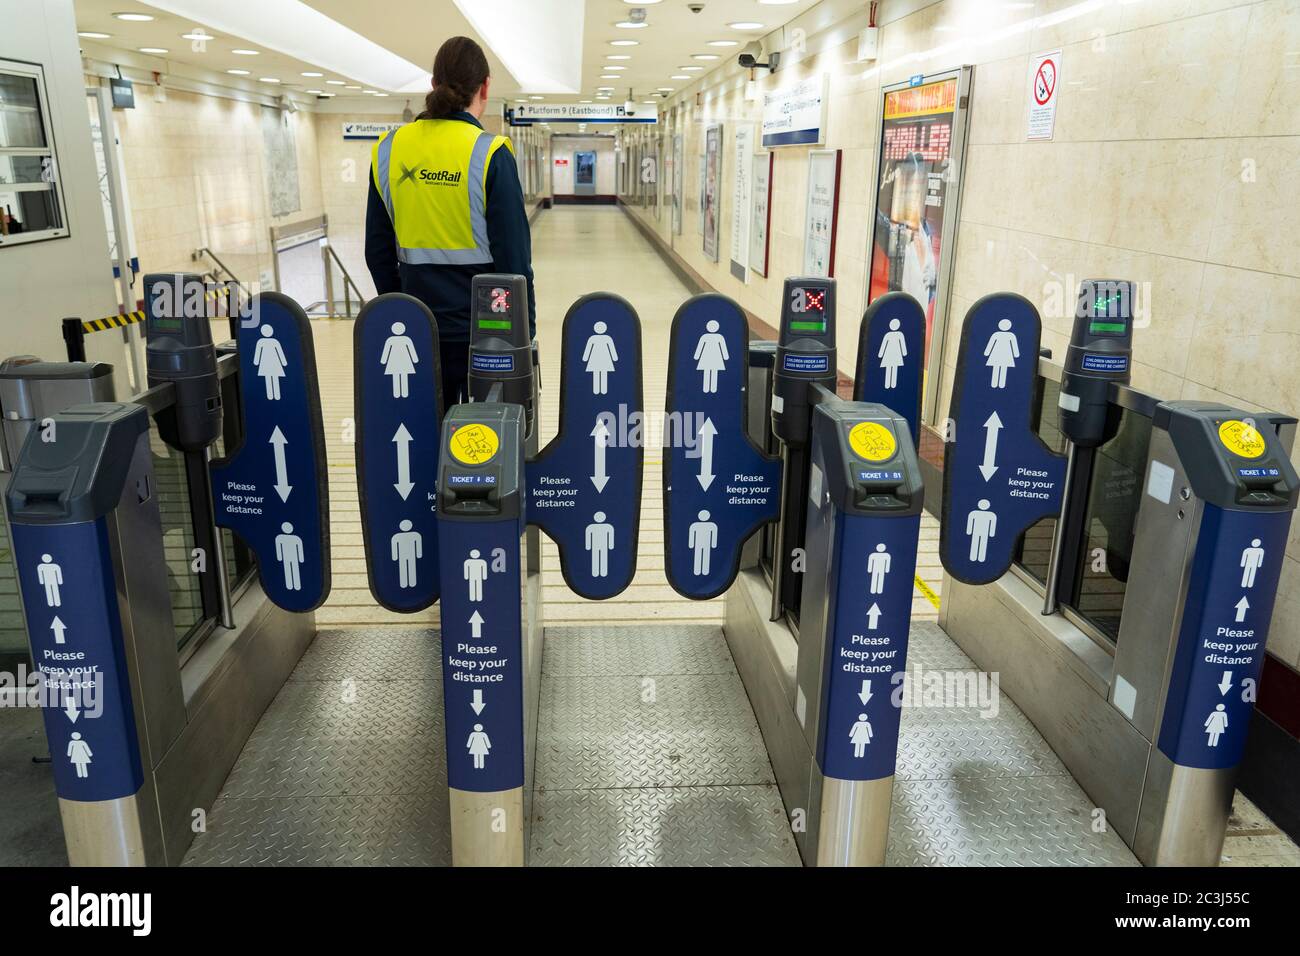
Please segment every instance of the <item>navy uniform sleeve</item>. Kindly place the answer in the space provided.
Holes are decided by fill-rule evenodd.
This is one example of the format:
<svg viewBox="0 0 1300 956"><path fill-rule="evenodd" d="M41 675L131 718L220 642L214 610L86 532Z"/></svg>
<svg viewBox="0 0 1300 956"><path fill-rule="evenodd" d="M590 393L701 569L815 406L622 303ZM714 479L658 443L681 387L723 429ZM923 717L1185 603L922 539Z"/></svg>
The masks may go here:
<svg viewBox="0 0 1300 956"><path fill-rule="evenodd" d="M369 184L366 220L365 259L378 294L401 291L401 282L396 251L396 237L394 228L386 207L372 177L368 177Z"/></svg>
<svg viewBox="0 0 1300 956"><path fill-rule="evenodd" d="M514 155L507 147L495 150L489 165L486 181L486 215L488 235L495 270L500 273L523 275L527 278L530 334L536 336L536 308L533 271L531 263L531 233Z"/></svg>

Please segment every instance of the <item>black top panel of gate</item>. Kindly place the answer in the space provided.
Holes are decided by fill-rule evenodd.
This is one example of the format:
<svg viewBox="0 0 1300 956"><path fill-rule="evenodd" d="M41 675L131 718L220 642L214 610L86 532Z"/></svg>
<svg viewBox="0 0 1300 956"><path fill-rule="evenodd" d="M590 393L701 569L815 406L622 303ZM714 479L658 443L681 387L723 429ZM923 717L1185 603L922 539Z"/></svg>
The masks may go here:
<svg viewBox="0 0 1300 956"><path fill-rule="evenodd" d="M1131 379L1131 361L1135 284L1128 280L1086 279L1080 284L1071 339L1066 358L1059 400L1061 430L1075 444L1084 447L1098 447L1113 437L1118 428L1119 410L1108 405L1110 383L1128 384Z"/></svg>
<svg viewBox="0 0 1300 956"><path fill-rule="evenodd" d="M207 283L198 274L148 274L143 282L145 292L147 375L150 387L169 381L175 389L174 415L160 415L159 424L161 435L167 444L188 451L199 451L212 444L221 435L222 409L215 353L212 341Z"/></svg>
<svg viewBox="0 0 1300 956"><path fill-rule="evenodd" d="M840 510L850 513L897 516L919 514L924 504L923 483L918 460L907 421L880 404L834 400L821 403L813 411L813 440L822 446L822 459L825 464L825 489Z"/></svg>
<svg viewBox="0 0 1300 956"><path fill-rule="evenodd" d="M504 340L514 346L526 346L530 344L530 338L527 317L528 304L526 278L519 275L497 274L481 274L472 279L472 340L477 344L490 337Z"/></svg>

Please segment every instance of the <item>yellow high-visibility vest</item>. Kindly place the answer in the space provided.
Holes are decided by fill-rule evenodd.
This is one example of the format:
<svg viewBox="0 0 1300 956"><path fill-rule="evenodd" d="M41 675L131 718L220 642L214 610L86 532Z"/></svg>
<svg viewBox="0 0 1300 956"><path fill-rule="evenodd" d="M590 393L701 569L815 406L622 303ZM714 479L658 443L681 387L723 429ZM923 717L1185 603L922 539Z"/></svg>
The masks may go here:
<svg viewBox="0 0 1300 956"><path fill-rule="evenodd" d="M417 120L383 136L373 148L372 176L394 225L399 262L410 264L464 265L492 263L486 223L486 175L492 155L503 146L514 153L509 138L489 133L469 122L453 119Z"/></svg>

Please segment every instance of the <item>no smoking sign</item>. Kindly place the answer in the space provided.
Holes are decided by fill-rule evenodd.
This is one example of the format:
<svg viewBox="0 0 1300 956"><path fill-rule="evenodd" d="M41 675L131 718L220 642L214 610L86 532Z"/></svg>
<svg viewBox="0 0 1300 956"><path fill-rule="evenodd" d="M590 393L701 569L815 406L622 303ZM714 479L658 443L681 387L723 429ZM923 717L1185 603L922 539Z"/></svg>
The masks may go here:
<svg viewBox="0 0 1300 956"><path fill-rule="evenodd" d="M1027 132L1027 140L1052 140L1060 74L1061 51L1057 50L1033 56L1030 63Z"/></svg>

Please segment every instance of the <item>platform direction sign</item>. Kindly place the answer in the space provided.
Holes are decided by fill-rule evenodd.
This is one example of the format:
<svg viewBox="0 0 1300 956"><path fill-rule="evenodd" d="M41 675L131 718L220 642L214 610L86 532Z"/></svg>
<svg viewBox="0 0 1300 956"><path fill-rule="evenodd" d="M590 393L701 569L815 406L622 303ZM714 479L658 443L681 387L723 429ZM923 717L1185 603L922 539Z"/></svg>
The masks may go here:
<svg viewBox="0 0 1300 956"><path fill-rule="evenodd" d="M839 514L837 603L833 611L833 642L827 662L828 678L822 700L823 711L817 759L825 775L844 780L873 780L892 776L895 771L900 715L896 677L905 672L920 521L919 515L880 518Z"/></svg>
<svg viewBox="0 0 1300 956"><path fill-rule="evenodd" d="M682 595L696 599L712 598L729 588L738 573L742 545L761 525L775 521L780 514L781 460L766 455L750 441L747 428L748 330L745 314L732 300L717 294L702 294L689 299L676 313L671 332L664 452L665 563L669 583Z"/></svg>
<svg viewBox="0 0 1300 956"><path fill-rule="evenodd" d="M14 566L20 583L34 666L39 672L42 707L56 792L61 799L86 802L118 799L138 792L143 780L130 684L105 518L90 521L45 525L12 523Z"/></svg>
<svg viewBox="0 0 1300 956"><path fill-rule="evenodd" d="M526 467L528 492L527 509L528 521L542 529L558 546L562 573L570 589L585 598L604 599L619 594L630 584L636 569L644 449L641 332L639 318L629 303L614 294L596 293L577 300L564 320L559 433Z"/></svg>
<svg viewBox="0 0 1300 956"><path fill-rule="evenodd" d="M434 316L421 301L401 293L389 293L369 301L361 310L354 329L354 380L356 419L356 464L360 507L370 589L376 600L388 610L410 613L428 607L438 598L439 584L435 499L442 417L439 339Z"/></svg>
<svg viewBox="0 0 1300 956"><path fill-rule="evenodd" d="M328 476L312 334L307 316L293 299L273 291L254 296L251 317L238 330L241 402L244 416L244 442L229 458L211 464L216 523L235 532L258 557L260 585L275 605L293 612L311 611L323 603L330 589Z"/></svg>
<svg viewBox="0 0 1300 956"><path fill-rule="evenodd" d="M925 340L925 313L915 299L905 292L890 292L875 300L866 310L861 323L854 389L854 400L884 405L907 420L914 445L919 441Z"/></svg>
<svg viewBox="0 0 1300 956"><path fill-rule="evenodd" d="M966 584L984 584L996 580L1010 568L1018 536L1038 521L1060 513L1065 467L1065 457L1054 454L1035 433L1031 421L1042 322L1032 304L1016 294L987 295L972 306L963 325L952 399L953 436L945 451L940 557L947 572Z"/></svg>
<svg viewBox="0 0 1300 956"><path fill-rule="evenodd" d="M1264 658L1264 651L1286 549L1291 512L1230 511L1206 503L1189 579L1197 584L1188 593L1158 739L1159 749L1177 765L1205 769L1231 768L1242 760Z"/></svg>

